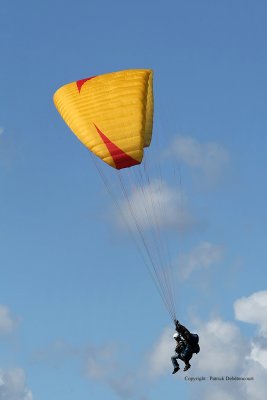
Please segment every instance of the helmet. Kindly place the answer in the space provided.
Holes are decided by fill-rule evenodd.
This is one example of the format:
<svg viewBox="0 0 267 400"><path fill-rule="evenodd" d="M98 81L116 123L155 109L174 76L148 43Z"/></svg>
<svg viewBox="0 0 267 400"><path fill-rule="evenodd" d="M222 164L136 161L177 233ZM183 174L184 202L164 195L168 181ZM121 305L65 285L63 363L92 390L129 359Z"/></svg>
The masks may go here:
<svg viewBox="0 0 267 400"><path fill-rule="evenodd" d="M176 331L173 335L173 338L176 339L180 336L179 335Z"/></svg>

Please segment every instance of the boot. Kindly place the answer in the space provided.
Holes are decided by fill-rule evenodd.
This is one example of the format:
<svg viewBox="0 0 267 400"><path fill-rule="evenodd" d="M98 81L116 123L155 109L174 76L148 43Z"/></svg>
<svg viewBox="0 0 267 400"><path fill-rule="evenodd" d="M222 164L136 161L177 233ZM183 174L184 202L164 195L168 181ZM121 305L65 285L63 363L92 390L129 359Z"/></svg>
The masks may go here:
<svg viewBox="0 0 267 400"><path fill-rule="evenodd" d="M174 368L174 369L172 373L173 374L177 373L180 368L179 366L175 367Z"/></svg>
<svg viewBox="0 0 267 400"><path fill-rule="evenodd" d="M191 367L190 363L187 363L184 368L184 371L186 371Z"/></svg>

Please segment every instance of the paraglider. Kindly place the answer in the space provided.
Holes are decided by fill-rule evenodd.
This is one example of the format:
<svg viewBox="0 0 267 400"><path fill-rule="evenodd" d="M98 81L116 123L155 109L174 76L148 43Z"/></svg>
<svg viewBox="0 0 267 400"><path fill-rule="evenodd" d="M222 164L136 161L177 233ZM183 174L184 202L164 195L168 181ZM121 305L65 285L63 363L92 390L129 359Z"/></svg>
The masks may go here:
<svg viewBox="0 0 267 400"><path fill-rule="evenodd" d="M157 207L163 210L165 204L160 204L162 196L155 196L155 191L151 190L151 184L144 161L144 149L150 146L152 137L153 117L153 72L149 69L130 69L86 78L65 85L58 89L54 95L54 102L58 111L68 126L83 144L96 156L112 169L117 176L121 195L128 206L128 214L131 218L135 228L133 232L131 224L128 220L128 216L123 216L133 237L137 237L137 246L167 310L176 327L177 332L181 335L178 344L179 349L178 356L173 358L174 372L178 371L177 357L185 361L185 371L190 367L189 361L196 349L193 345L193 335L184 327L178 323L176 316L173 286L173 280L165 244L162 239L161 227L156 210ZM138 218L135 206L131 200L126 182L131 182L134 172L127 175L127 171L134 170L138 168L138 182L136 186L143 197L142 204L144 208L142 219ZM116 197L118 190L114 190L101 165L96 163L93 157L97 169L106 187L119 207ZM152 227L151 237L146 235L146 226ZM156 192L160 192L160 183ZM130 188L134 187L133 183L130 183ZM143 222L146 217L148 223Z"/></svg>
<svg viewBox="0 0 267 400"><path fill-rule="evenodd" d="M172 374L175 374L180 368L177 360L179 359L183 361L185 365L184 370L185 372L191 367L190 361L194 353L197 354L200 350L199 343L199 339L198 335L190 332L186 327L182 325L177 320L175 321L176 331L173 336L176 342L175 354L171 358L174 369Z"/></svg>

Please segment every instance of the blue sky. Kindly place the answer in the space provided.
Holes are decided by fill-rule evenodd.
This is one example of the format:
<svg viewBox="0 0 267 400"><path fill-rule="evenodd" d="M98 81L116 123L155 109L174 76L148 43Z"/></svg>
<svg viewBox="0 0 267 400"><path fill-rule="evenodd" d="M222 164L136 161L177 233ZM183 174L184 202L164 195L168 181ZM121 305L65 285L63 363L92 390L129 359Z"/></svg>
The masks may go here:
<svg viewBox="0 0 267 400"><path fill-rule="evenodd" d="M196 1L91 1L19 2L3 0L2 5L1 40L0 179L1 185L0 209L1 267L0 292L0 400L109 399L155 400L179 395L189 399L232 399L265 399L267 394L267 338L266 237L266 108L267 92L266 63L267 6L265 1ZM183 188L172 182L171 170L166 166L166 206L177 207L177 197L167 195L183 189L184 210L193 222L191 228L181 235L177 230L165 231L175 271L177 317L201 336L201 353L197 356L188 376L233 375L255 376L255 382L234 384L185 383L183 373L173 378L169 355L173 350L171 322L132 241L116 224L113 207L88 152L71 133L58 114L52 100L53 94L61 85L90 76L130 68L153 68L154 74L155 114L154 135L160 144L162 164L177 165Z"/></svg>

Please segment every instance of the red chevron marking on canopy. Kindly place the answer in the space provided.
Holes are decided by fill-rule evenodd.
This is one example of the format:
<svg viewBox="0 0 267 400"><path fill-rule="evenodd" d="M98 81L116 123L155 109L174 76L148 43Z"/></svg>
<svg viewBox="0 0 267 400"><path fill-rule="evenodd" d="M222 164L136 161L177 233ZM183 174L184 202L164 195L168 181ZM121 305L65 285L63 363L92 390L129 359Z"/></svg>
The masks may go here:
<svg viewBox="0 0 267 400"><path fill-rule="evenodd" d="M101 132L99 128L94 124L95 127L106 146L112 157L114 161L116 169L121 169L130 167L136 165L140 164L140 162L136 160L127 154L123 151L116 145L112 142L110 140L103 132Z"/></svg>
<svg viewBox="0 0 267 400"><path fill-rule="evenodd" d="M87 81L92 79L96 77L97 76L94 76L80 80L76 81L76 84L79 92L80 94L81 89L85 82L87 82Z"/></svg>

